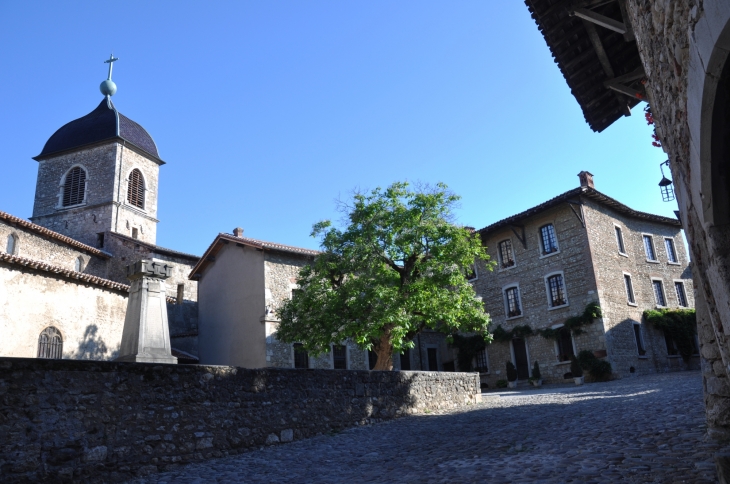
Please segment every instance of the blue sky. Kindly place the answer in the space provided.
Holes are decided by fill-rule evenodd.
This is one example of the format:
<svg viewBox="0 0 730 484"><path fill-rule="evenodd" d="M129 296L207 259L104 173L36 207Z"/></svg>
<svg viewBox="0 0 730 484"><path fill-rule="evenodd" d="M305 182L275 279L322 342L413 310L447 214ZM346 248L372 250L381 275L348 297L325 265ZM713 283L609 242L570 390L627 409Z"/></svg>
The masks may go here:
<svg viewBox="0 0 730 484"><path fill-rule="evenodd" d="M312 248L319 244L308 235L314 222L337 217L335 199L348 197L354 189L370 189L397 181L443 182L463 198L457 221L479 228L535 205L578 185L577 172L586 169L595 175L596 188L638 210L672 216L677 204L662 202L657 185L664 153L653 146L640 106L600 134L591 132L527 9L521 2L490 0L447 2L404 1L120 2L112 5L95 2L0 2L0 161L3 175L0 187L0 209L25 218L31 216L37 167L33 159L56 129L94 109L102 98L97 85L106 78L105 58L115 51L116 108L151 132L166 163L160 173L158 245L200 255L217 234L241 225L249 237Z"/></svg>

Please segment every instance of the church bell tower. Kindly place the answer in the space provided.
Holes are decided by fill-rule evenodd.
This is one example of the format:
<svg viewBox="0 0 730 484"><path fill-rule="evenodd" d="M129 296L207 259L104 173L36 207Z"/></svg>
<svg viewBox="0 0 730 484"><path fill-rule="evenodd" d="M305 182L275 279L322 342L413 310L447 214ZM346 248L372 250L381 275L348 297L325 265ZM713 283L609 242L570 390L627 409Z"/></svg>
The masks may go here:
<svg viewBox="0 0 730 484"><path fill-rule="evenodd" d="M92 246L103 247L104 232L114 232L152 244L156 244L157 207L159 167L165 163L160 159L155 142L144 128L117 111L111 99L118 89L112 79L112 66L117 59L110 55L107 79L101 83L100 89L104 97L99 105L88 114L61 127L49 138L40 154L34 158L39 164L32 222Z"/></svg>

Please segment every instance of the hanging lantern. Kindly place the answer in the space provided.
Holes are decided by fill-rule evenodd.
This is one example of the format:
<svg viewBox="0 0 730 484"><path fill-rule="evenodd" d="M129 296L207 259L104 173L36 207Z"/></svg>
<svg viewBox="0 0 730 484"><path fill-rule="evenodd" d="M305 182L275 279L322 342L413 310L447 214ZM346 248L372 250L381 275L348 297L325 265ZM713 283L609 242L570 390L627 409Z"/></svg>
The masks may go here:
<svg viewBox="0 0 730 484"><path fill-rule="evenodd" d="M662 174L662 178L659 184L660 189L662 196L663 202L669 202L675 200L674 191L672 185L673 182L667 178L664 174L663 169L663 165L668 165L670 160L668 160L660 164L660 169Z"/></svg>

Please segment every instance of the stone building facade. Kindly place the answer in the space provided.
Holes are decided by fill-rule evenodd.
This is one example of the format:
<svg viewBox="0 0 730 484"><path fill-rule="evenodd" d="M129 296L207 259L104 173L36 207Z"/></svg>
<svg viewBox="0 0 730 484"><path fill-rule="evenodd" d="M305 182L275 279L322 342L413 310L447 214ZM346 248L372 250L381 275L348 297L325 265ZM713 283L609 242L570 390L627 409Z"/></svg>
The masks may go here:
<svg viewBox="0 0 730 484"><path fill-rule="evenodd" d="M291 368L330 368L369 369L367 354L351 342L343 342L342 348L318 357L303 354L297 359L293 345L280 342L276 337L278 325L277 309L292 295L300 268L311 262L317 251L289 246L243 237L243 229L237 228L233 234L219 234L190 274L191 279L199 281L199 344L201 363L239 366L250 368L268 367Z"/></svg>
<svg viewBox="0 0 730 484"><path fill-rule="evenodd" d="M488 271L483 263L477 267L477 277L473 284L493 319L492 332L498 326L509 332L518 327L528 327L533 333L528 336L517 335L509 342L493 342L478 359L476 366L488 366L481 379L491 387L505 377L505 362L510 361L517 366L519 379L529 379L534 361L539 361L543 380L556 382L570 377L570 357L585 349L610 362L616 376L669 371L686 368L684 361L674 352L673 344L663 333L642 320L643 310L659 307L694 307L693 286L679 221L635 211L595 190L591 174L581 172L582 185L536 207L493 224L479 231L491 257L498 264L494 271ZM602 307L603 317L581 328L584 332L578 336L566 331L556 339L542 337L537 331L548 328L559 329L569 317L581 315L587 305L594 302ZM696 357L689 365L698 366Z"/></svg>

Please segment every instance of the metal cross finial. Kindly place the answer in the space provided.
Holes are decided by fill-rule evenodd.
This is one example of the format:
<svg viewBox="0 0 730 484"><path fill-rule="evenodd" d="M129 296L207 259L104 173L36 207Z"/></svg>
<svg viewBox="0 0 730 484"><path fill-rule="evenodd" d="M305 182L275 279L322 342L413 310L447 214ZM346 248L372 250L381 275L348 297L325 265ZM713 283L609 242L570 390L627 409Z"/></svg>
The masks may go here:
<svg viewBox="0 0 730 484"><path fill-rule="evenodd" d="M112 53L109 59L103 62L109 64L108 80L112 80L112 71L113 63L119 59L114 57Z"/></svg>

